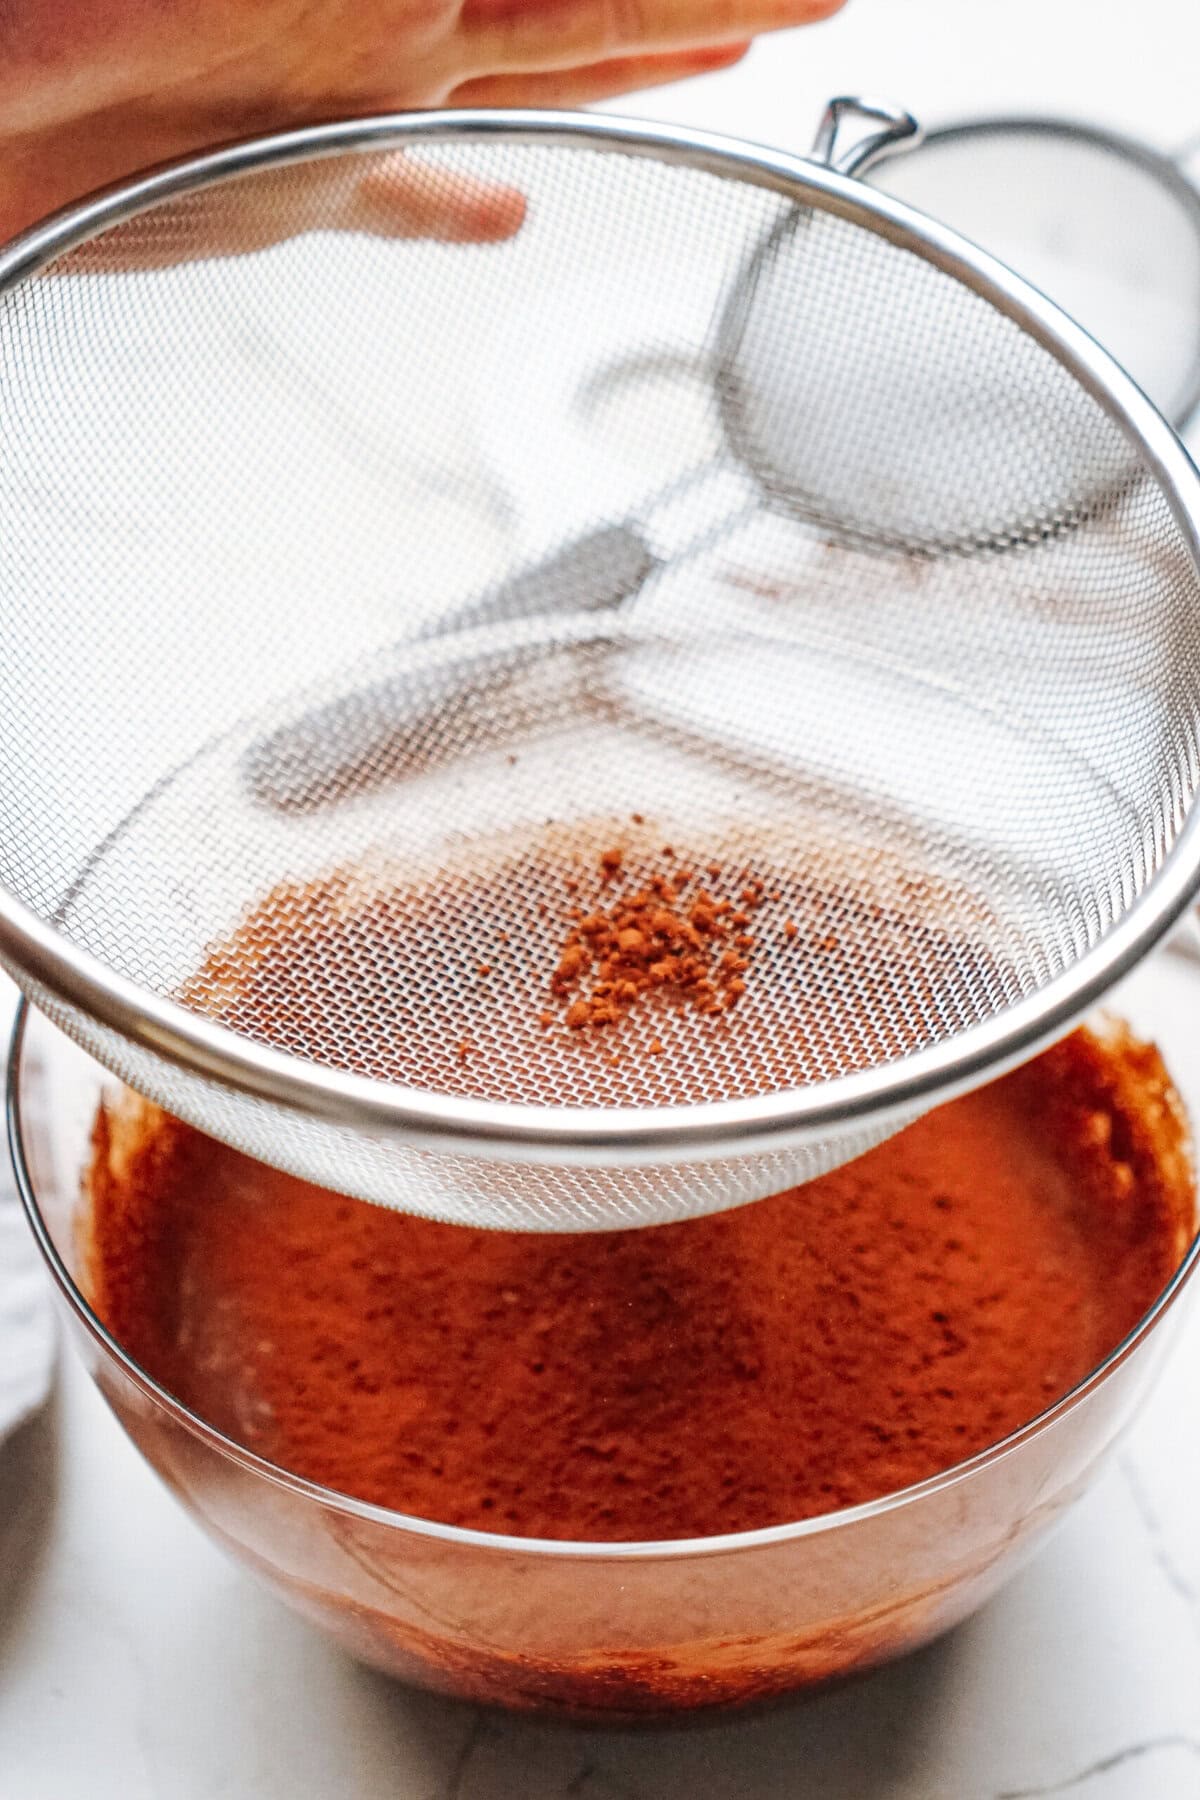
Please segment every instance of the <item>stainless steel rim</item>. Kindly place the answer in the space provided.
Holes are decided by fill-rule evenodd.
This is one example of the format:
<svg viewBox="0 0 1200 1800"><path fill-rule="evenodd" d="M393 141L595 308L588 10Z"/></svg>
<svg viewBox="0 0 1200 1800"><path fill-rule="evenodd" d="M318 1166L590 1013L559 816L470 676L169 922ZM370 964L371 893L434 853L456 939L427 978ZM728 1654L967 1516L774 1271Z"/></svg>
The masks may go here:
<svg viewBox="0 0 1200 1800"><path fill-rule="evenodd" d="M926 131L921 148L930 149L985 135L1034 135L1086 144L1135 163L1169 191L1188 215L1200 239L1200 191L1172 157L1122 133L1072 119L1018 114L987 116L958 121ZM1191 364L1184 391L1171 416L1171 423L1182 433L1200 408L1200 323L1198 319Z"/></svg>
<svg viewBox="0 0 1200 1800"><path fill-rule="evenodd" d="M11 971L167 1061L253 1098L379 1137L436 1149L485 1150L510 1160L615 1164L739 1153L834 1135L864 1121L900 1119L1029 1057L1072 1025L1168 932L1200 888L1200 808L1193 806L1162 869L1104 938L1045 988L992 1019L900 1062L803 1088L749 1099L659 1109L545 1108L442 1096L344 1074L254 1044L111 972L69 943L11 895L0 890L0 956ZM311 128L225 148L160 170L69 209L26 234L0 255L0 295L90 237L161 202L237 176L318 157L415 144L496 139L511 143L556 144L662 159L728 178L737 177L869 228L964 283L1016 323L1063 365L1108 414L1155 473L1194 561L1200 568L1200 477L1173 430L1119 366L1084 330L1013 272L963 238L888 196L805 159L706 134L612 118L548 112L435 112L382 117Z"/></svg>
<svg viewBox="0 0 1200 1800"><path fill-rule="evenodd" d="M1014 1452L1080 1404L1141 1347L1177 1301L1200 1266L1200 1232L1194 1237L1175 1273L1141 1320L1095 1369L1040 1414L992 1446L926 1480L869 1502L793 1523L702 1538L614 1542L528 1538L488 1533L439 1523L374 1505L324 1488L271 1463L202 1421L139 1366L96 1316L62 1260L43 1220L26 1155L20 1095L20 1073L30 1006L20 1000L9 1041L5 1104L7 1137L19 1196L37 1245L62 1296L86 1332L140 1390L209 1446L270 1483L341 1513L420 1536L499 1554L608 1561L674 1559L733 1553L820 1535L909 1506L955 1485Z"/></svg>

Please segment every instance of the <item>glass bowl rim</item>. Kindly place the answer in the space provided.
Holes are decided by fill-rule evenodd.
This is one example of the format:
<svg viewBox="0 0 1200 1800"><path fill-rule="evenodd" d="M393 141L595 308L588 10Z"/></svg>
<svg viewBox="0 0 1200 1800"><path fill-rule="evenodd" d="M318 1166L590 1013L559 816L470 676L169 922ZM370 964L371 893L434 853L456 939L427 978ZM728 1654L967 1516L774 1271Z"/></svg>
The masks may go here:
<svg viewBox="0 0 1200 1800"><path fill-rule="evenodd" d="M935 1475L872 1500L805 1519L734 1533L662 1540L602 1541L524 1537L450 1525L369 1503L298 1476L241 1445L202 1420L139 1365L97 1317L60 1256L41 1211L26 1153L21 1091L27 1028L31 1015L58 1030L21 995L15 1014L6 1059L5 1116L8 1142L18 1194L36 1244L61 1295L93 1341L144 1396L213 1450L269 1483L332 1510L394 1530L491 1554L598 1561L679 1559L736 1553L829 1533L910 1506L954 1486L1007 1457L1069 1413L1102 1384L1146 1341L1174 1304L1200 1265L1200 1228L1193 1237L1171 1278L1135 1325L1100 1362L1054 1402L1001 1439Z"/></svg>

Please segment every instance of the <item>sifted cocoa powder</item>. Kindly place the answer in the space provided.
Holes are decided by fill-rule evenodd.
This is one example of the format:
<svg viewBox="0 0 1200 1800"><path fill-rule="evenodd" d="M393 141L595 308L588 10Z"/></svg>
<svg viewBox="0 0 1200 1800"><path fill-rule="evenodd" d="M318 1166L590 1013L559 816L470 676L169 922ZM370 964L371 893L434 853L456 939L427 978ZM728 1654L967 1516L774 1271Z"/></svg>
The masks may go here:
<svg viewBox="0 0 1200 1800"><path fill-rule="evenodd" d="M1157 1053L1126 1035L1079 1032L1026 1068L939 1110L862 1159L811 1184L738 1211L648 1230L561 1238L470 1230L411 1218L338 1197L254 1164L140 1102L98 1120L90 1191L88 1263L93 1301L107 1326L145 1369L212 1425L288 1469L338 1491L427 1518L490 1530L552 1538L657 1539L747 1530L862 1502L933 1474L1004 1436L1070 1388L1116 1345L1162 1289L1195 1226L1194 1190L1179 1107Z"/></svg>

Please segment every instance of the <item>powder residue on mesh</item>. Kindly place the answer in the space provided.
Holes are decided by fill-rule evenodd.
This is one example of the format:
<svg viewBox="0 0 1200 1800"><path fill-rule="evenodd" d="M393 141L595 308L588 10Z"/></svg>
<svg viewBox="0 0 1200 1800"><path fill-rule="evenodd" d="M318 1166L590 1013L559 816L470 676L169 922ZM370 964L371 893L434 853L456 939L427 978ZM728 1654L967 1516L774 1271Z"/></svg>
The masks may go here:
<svg viewBox="0 0 1200 1800"><path fill-rule="evenodd" d="M280 884L253 904L178 990L183 1004L247 1037L311 1063L427 1091L539 1106L673 1106L777 1092L907 1056L972 1020L979 1006L1021 986L1016 972L993 953L988 926L965 889L803 833L811 853L730 824L707 835L664 832L664 821L633 813L628 820L540 826L461 846L437 868L401 867L390 855Z"/></svg>
<svg viewBox="0 0 1200 1800"><path fill-rule="evenodd" d="M623 848L614 845L601 854L598 874L602 888L618 885L616 894L602 897L590 912L575 904L569 910L570 925L550 986L554 999L565 1002L565 1023L573 1032L617 1024L630 1009L653 996L668 998L703 1016L726 1013L746 991L746 976L756 944L752 915L764 900L764 883L748 875L736 903L695 881L693 870L682 866L651 874L645 881L625 884ZM547 1028L556 1021L552 1010L540 1020ZM662 1042L652 1039L649 1051L662 1054ZM707 870L711 878L723 873L714 863Z"/></svg>

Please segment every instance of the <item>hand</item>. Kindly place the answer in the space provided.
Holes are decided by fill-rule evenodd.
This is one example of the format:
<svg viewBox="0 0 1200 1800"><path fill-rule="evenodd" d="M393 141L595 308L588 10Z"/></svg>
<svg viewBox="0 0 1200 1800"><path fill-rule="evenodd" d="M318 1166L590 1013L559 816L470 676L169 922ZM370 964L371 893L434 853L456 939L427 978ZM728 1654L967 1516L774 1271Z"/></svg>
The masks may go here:
<svg viewBox="0 0 1200 1800"><path fill-rule="evenodd" d="M99 0L0 0L0 240L91 190L148 166L248 135L341 116L436 106L574 106L721 67L738 60L756 33L820 19L837 10L842 0ZM508 236L521 224L522 202L510 189L454 184L414 161L398 158L373 170L345 199L347 228L474 240ZM223 222L221 243L189 243L186 254L255 247L264 241L261 201L254 217ZM325 180L315 165L292 179Z"/></svg>

